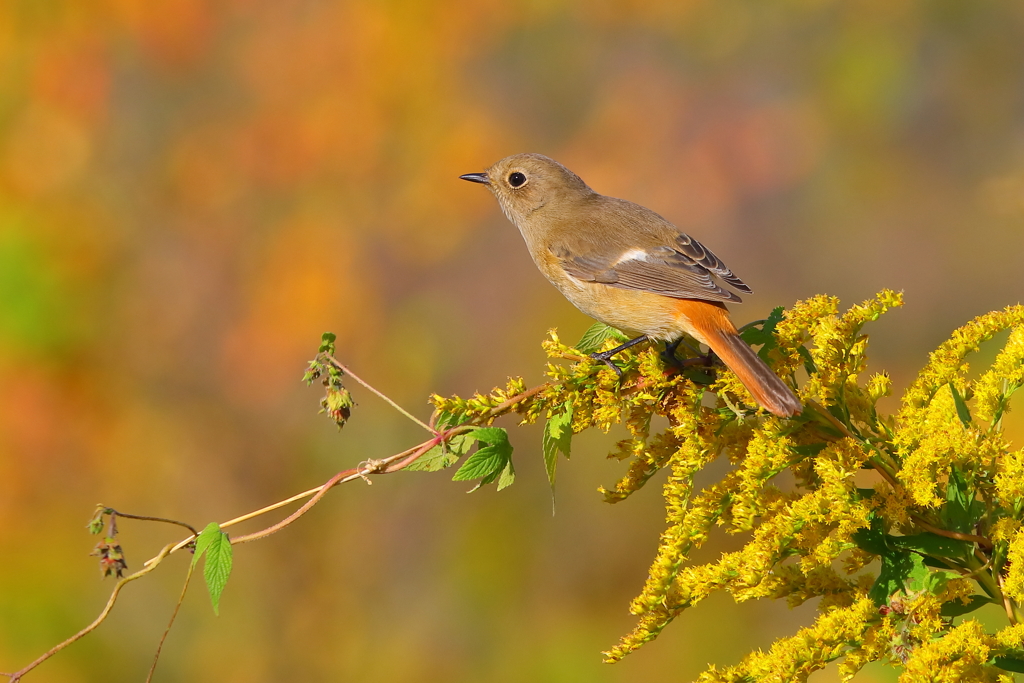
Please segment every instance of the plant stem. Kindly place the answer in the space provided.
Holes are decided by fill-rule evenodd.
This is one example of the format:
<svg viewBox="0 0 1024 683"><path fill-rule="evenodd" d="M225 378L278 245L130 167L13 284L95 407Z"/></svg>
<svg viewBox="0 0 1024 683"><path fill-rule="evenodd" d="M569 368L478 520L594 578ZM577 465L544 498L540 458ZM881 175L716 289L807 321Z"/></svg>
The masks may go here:
<svg viewBox="0 0 1024 683"><path fill-rule="evenodd" d="M432 434L438 433L428 425L414 416L391 399L355 374L346 366L329 354L322 354L321 357L334 367L360 384L386 402L403 415Z"/></svg>

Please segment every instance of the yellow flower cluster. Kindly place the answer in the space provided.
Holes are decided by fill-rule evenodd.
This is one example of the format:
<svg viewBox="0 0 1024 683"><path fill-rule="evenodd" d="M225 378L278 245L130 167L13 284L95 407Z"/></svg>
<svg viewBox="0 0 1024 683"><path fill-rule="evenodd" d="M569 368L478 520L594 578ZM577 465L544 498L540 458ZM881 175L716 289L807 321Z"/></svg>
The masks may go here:
<svg viewBox="0 0 1024 683"><path fill-rule="evenodd" d="M862 597L847 607L834 609L822 614L812 626L800 630L796 635L775 642L768 652L756 652L749 655L739 665L722 670L712 667L698 678L699 683L738 683L750 681L758 681L766 683L785 683L804 680L813 672L821 669L850 651L852 643L862 642L869 627L869 623L878 610L868 597Z"/></svg>
<svg viewBox="0 0 1024 683"><path fill-rule="evenodd" d="M949 465L961 465L971 462L990 462L994 456L1002 450L1001 440L989 436L975 427L968 427L958 415L952 387L946 384L925 406L914 409L914 420L903 422L893 440L903 464L899 477L916 505L935 507L944 502L937 492L939 473L948 471Z"/></svg>
<svg viewBox="0 0 1024 683"><path fill-rule="evenodd" d="M999 430L1011 394L1024 384L1024 307L1016 306L978 317L940 346L905 394L897 415L880 415L875 403L892 391L891 379L883 372L867 376L865 324L903 303L901 294L887 290L841 314L835 297L819 296L795 304L776 325L763 353L780 376L795 384L803 376L799 393L809 411L787 421L761 413L736 377L726 369L668 372L654 348L635 347L615 357L623 375L552 337L547 343L549 383L511 407L527 422L571 411L571 432L623 424L629 432L609 456L630 461L623 479L601 493L612 503L637 492L663 468L666 525L643 589L630 605L639 622L606 656L613 662L651 640L686 609L719 590L739 602L761 598L784 599L794 605L819 597L816 623L729 668L707 670L700 681L798 681L836 659L846 680L871 661L884 661L902 669L900 681L1010 681L1005 671L1024 667L1024 563L1024 450L1012 451ZM526 389L519 379L504 389L469 399L433 397L439 412L463 419L491 419L491 411ZM705 564L690 563L690 555L706 542L717 525L727 533L749 535L744 547ZM964 359L981 344L1005 328L1013 331L991 368L971 382ZM1004 607L1011 626L991 635L965 614L988 602ZM701 490L694 490L694 476L722 456L729 470ZM666 418L669 426L651 434L654 417Z"/></svg>
<svg viewBox="0 0 1024 683"><path fill-rule="evenodd" d="M1017 324L1004 347L989 370L984 373L975 383L974 388L975 415L978 419L990 422L997 422L1006 408L1006 397L1024 384L1024 325Z"/></svg>
<svg viewBox="0 0 1024 683"><path fill-rule="evenodd" d="M1004 583L1003 590L1012 600L1019 602L1024 601L1024 530L1017 530L1010 541L1007 555L1009 567Z"/></svg>
<svg viewBox="0 0 1024 683"><path fill-rule="evenodd" d="M865 393L857 384L857 378L866 368L867 336L858 334L866 322L875 320L889 309L903 305L902 294L887 289L873 299L852 307L842 316L831 315L819 317L811 329L814 348L809 352L818 371L808 379L804 389L804 396L816 398L826 404L834 404L845 398L849 408L857 407L862 414L868 407L866 400L861 400L852 406L850 399L862 397ZM860 420L865 422L865 416L860 415Z"/></svg>
<svg viewBox="0 0 1024 683"><path fill-rule="evenodd" d="M927 404L937 390L952 381L966 374L967 366L964 362L967 355L978 350L980 344L990 339L999 332L1012 327L1020 328L1024 323L1024 306L1018 305L982 315L955 331L950 338L931 354L928 364L923 368L915 382L908 388L903 397L904 409L902 416L906 418L911 417L913 410L918 409ZM1013 368L1002 368L1003 372L1007 373ZM1017 358L1019 363L1024 354L1018 354Z"/></svg>
<svg viewBox="0 0 1024 683"><path fill-rule="evenodd" d="M940 638L922 642L913 649L905 664L905 671L900 677L900 683L962 683L966 681L981 683L1002 681L1011 682L1012 678L989 664L994 639L985 633L983 626L976 620L971 619L951 628Z"/></svg>

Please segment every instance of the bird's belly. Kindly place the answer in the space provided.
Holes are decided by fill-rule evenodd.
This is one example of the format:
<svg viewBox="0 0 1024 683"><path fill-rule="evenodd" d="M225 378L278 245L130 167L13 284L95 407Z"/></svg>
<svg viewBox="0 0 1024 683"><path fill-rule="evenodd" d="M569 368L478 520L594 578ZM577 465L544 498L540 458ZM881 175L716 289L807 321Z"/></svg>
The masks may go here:
<svg viewBox="0 0 1024 683"><path fill-rule="evenodd" d="M694 334L694 330L680 310L679 300L644 291L612 287L608 285L571 281L563 283L555 283L561 292L581 311L591 317L633 336L645 334L654 339L669 341L677 339L684 333Z"/></svg>

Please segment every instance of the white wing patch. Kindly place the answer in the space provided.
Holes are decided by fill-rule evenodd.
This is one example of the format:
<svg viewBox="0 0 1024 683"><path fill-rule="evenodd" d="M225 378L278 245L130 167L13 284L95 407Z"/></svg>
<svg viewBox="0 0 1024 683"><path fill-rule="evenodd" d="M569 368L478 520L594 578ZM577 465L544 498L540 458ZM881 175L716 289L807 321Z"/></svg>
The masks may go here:
<svg viewBox="0 0 1024 683"><path fill-rule="evenodd" d="M620 256L612 265L612 267L626 261L636 260L639 261L646 261L648 258L648 253L641 249L634 248L627 251Z"/></svg>

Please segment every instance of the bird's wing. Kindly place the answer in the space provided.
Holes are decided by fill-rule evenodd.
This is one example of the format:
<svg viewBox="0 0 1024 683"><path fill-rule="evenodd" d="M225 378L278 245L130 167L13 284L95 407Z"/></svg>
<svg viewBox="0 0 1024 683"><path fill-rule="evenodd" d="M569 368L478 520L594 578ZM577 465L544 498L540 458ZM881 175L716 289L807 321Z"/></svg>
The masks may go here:
<svg viewBox="0 0 1024 683"><path fill-rule="evenodd" d="M740 297L722 287L715 281L716 277L743 293L751 293L751 289L708 249L688 235L679 233L672 245L615 249L609 255L605 250L587 249L588 253L578 253L564 245L552 245L551 250L567 274L577 279L621 288L642 290L675 298L740 302Z"/></svg>

